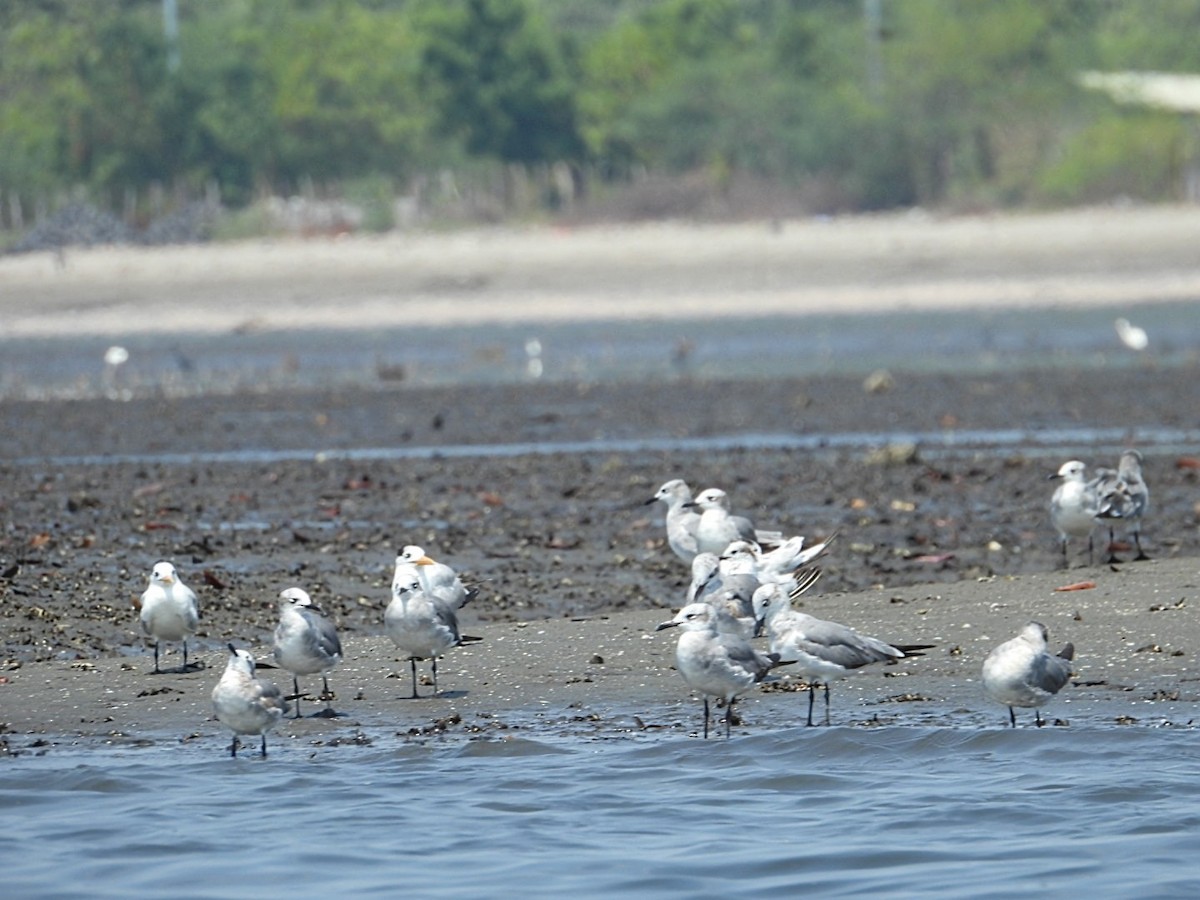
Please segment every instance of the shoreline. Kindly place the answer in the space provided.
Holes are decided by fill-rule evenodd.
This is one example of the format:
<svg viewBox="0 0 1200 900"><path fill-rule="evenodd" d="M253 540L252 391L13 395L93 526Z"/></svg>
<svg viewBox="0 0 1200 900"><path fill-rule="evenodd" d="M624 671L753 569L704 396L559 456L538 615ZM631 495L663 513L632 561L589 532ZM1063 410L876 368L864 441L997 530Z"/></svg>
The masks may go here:
<svg viewBox="0 0 1200 900"><path fill-rule="evenodd" d="M1200 713L1200 623L1189 613L1199 579L1195 560L1178 559L866 592L805 595L800 607L897 644L918 641L937 645L925 655L872 667L832 685L833 726L1007 727L1007 710L983 696L977 672L985 654L1033 618L1049 626L1052 649L1070 640L1077 647L1072 683L1041 710L1049 723L1077 727L1195 727ZM464 631L484 637L484 642L452 650L440 665L441 697L408 700L408 665L397 661L390 640L378 634L346 636L347 658L330 676L339 718L311 717L319 704L306 702L304 719L287 718L267 737L270 751L284 757L306 748L444 739L633 739L640 735L699 736L700 703L673 669L674 633L653 631L671 612L655 609L515 623L485 623L464 614ZM78 746L119 748L187 742L217 756L227 751L228 732L212 718L208 695L225 665L221 651L204 648L191 654L208 665L202 671L149 675L150 655L28 664L3 672L4 739L9 755L43 754ZM739 701L735 734L803 725L804 698L783 670L783 684L754 689ZM290 692L283 671L263 668L259 674ZM1055 589L1078 581L1094 581L1094 588L1064 592ZM1032 710L1018 710L1019 727L1032 727ZM163 656L166 669L180 659L175 645ZM251 647L257 659L269 658L269 647Z"/></svg>
<svg viewBox="0 0 1200 900"><path fill-rule="evenodd" d="M358 328L366 320L375 328L602 321L670 320L687 317L784 316L892 311L1116 306L1200 297L1200 265L1193 250L1200 238L1200 209L1189 205L950 217L912 213L813 220L712 225L675 222L587 228L547 227L481 229L447 234L407 233L319 240L286 239L148 248L106 247L0 258L0 332L9 339L46 337Z"/></svg>

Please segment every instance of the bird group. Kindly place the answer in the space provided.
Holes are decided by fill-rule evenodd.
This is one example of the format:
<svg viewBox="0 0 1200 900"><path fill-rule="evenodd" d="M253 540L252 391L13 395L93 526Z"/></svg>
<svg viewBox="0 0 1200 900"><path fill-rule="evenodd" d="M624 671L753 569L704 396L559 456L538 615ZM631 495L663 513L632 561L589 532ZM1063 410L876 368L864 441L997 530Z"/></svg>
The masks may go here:
<svg viewBox="0 0 1200 900"><path fill-rule="evenodd" d="M230 755L236 757L241 735L261 735L261 755L266 757L266 734L291 710L300 718L300 676L321 675L323 708L316 716L335 716L327 674L344 658L337 630L305 590L292 586L279 594L279 619L273 633L273 663L293 676L293 693L285 697L278 687L255 674L259 665L248 651L229 644L226 666L211 696L215 717L233 732ZM384 630L412 665L412 698L418 698L416 662L431 659L434 694L438 693L437 658L453 647L480 639L460 634L455 612L475 596L478 590L468 589L452 568L429 557L420 546L409 545L397 556L391 586L391 598L383 617ZM183 663L179 671L188 672L187 639L200 623L197 596L180 578L172 562L160 561L153 567L148 586L135 602L143 631L154 640L154 673L160 673L160 645L162 641L182 642Z"/></svg>
<svg viewBox="0 0 1200 900"><path fill-rule="evenodd" d="M1106 562L1118 562L1113 551L1116 523L1122 524L1136 547L1136 560L1147 559L1141 543L1142 520L1149 510L1149 490L1142 474L1142 454L1134 449L1127 449L1120 456L1116 469L1100 468L1089 478L1086 464L1079 460L1069 460L1048 478L1059 481L1050 501L1051 520L1058 533L1063 569L1068 567L1068 543L1071 538L1087 538L1089 566L1094 560L1094 533L1097 526L1107 527Z"/></svg>
<svg viewBox="0 0 1200 900"><path fill-rule="evenodd" d="M876 662L890 663L931 650L930 644L894 644L860 633L844 624L820 619L794 608L793 602L817 581L821 571L810 564L824 555L837 533L807 549L802 538L783 539L779 532L770 533L777 546L766 552L749 536L763 536L747 519L730 514L725 492L712 489L702 492L705 502L693 501L686 482L676 479L666 482L648 502L662 501L667 507L667 541L674 552L693 567L685 604L673 618L658 625L656 630L680 628L675 657L677 671L703 701L703 736L709 737L710 697L725 704L725 733L729 736L737 698L769 677L776 668L785 666L805 680L808 694L807 725L812 727L816 691L824 688L826 725L830 720L830 683ZM982 685L988 696L1008 708L1011 726L1016 726L1015 708L1035 708L1035 725L1044 724L1039 711L1069 680L1075 647L1068 643L1054 656L1047 651L1048 630L1039 622L1030 622L1013 638L995 647L982 664ZM1131 450L1123 456L1118 471L1095 480L1107 486L1097 510L1123 510L1120 516L1107 512L1112 518L1138 519L1145 510L1146 490L1139 471L1140 455ZM699 535L701 518L709 512L740 524L718 532L731 540L719 553ZM756 649L750 641L766 632L768 643L766 650ZM706 513L688 516L697 505ZM1076 472L1070 463L1063 472Z"/></svg>
<svg viewBox="0 0 1200 900"><path fill-rule="evenodd" d="M676 667L687 684L702 695L704 707L703 735L709 736L710 696L725 704L725 731L729 735L736 698L764 680L777 667L786 666L806 680L809 696L807 725L813 725L814 696L818 686L824 686L827 723L831 682L875 662L891 661L929 649L930 645L894 645L860 633L843 624L822 620L794 609L791 603L815 583L821 572L810 565L825 554L837 533L808 548L800 536L785 538L781 532L759 530L748 518L731 513L727 493L711 487L693 498L685 480L674 479L664 483L648 502L665 503L667 540L674 553L691 566L692 577L683 609L655 629L681 628L675 655ZM770 641L767 652L756 649L751 642L765 631ZM762 541L774 546L764 551Z"/></svg>

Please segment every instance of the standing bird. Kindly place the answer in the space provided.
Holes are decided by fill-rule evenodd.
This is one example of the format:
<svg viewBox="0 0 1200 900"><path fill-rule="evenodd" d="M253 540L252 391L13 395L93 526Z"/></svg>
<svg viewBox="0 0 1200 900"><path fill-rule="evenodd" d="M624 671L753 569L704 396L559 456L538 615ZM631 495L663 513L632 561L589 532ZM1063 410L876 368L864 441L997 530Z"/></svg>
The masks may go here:
<svg viewBox="0 0 1200 900"><path fill-rule="evenodd" d="M218 720L234 731L229 755L235 758L240 744L239 735L261 734L261 757L267 757L266 733L278 723L288 710L288 705L277 686L255 677L256 663L248 651L240 650L229 644L230 656L223 675L212 692L213 707Z"/></svg>
<svg viewBox="0 0 1200 900"><path fill-rule="evenodd" d="M453 609L458 609L464 606L478 594L478 588L467 589L457 573L449 566L436 561L427 555L421 547L408 544L397 558L394 581L406 574L416 574L423 590L439 601Z"/></svg>
<svg viewBox="0 0 1200 900"><path fill-rule="evenodd" d="M1097 489L1100 499L1099 517L1107 522L1109 533L1109 562L1119 562L1111 551L1114 535L1114 519L1127 523L1127 532L1132 535L1137 549L1136 560L1148 559L1140 543L1141 522L1149 507L1149 491L1141 470L1142 456L1138 450L1128 449L1120 455L1117 471L1104 470L1097 483Z"/></svg>
<svg viewBox="0 0 1200 900"><path fill-rule="evenodd" d="M667 507L666 520L666 531L668 544L674 553L686 563L692 563L698 552L696 530L701 515L691 506L692 494L688 485L682 479L672 479L663 484L654 495L645 502L646 506L661 500Z"/></svg>
<svg viewBox="0 0 1200 900"><path fill-rule="evenodd" d="M140 621L143 632L155 638L154 657L154 674L160 674L159 655L161 641L182 641L183 664L180 671L184 672L188 670L187 636L196 630L199 618L197 599L193 591L180 580L171 562L161 561L153 566L148 586L141 596L138 605L140 612Z"/></svg>
<svg viewBox="0 0 1200 900"><path fill-rule="evenodd" d="M1035 708L1035 723L1039 728L1043 724L1038 707L1042 706L1062 688L1070 678L1074 647L1069 642L1055 656L1046 652L1048 632L1045 626L1032 620L1016 636L993 649L984 662L982 668L983 686L991 698L1000 703L1008 706L1012 728L1017 726L1014 707Z"/></svg>
<svg viewBox="0 0 1200 900"><path fill-rule="evenodd" d="M296 586L280 592L279 621L273 633L274 659L278 665L293 675L295 710L295 718L301 718L298 675L322 674L323 692L321 698L326 702L325 710L317 715L332 717L336 715L331 706L332 695L326 676L344 657L335 625L325 617L306 591Z"/></svg>
<svg viewBox="0 0 1200 900"><path fill-rule="evenodd" d="M415 575L402 575L393 582L391 600L385 612L384 623L387 634L410 661L412 674L412 699L418 698L416 668L416 660L431 659L434 695L438 694L437 669L437 658L451 648L479 638L464 638L460 633L454 609L438 601L424 590Z"/></svg>
<svg viewBox="0 0 1200 900"><path fill-rule="evenodd" d="M760 543L777 543L783 538L780 532L759 532L748 518L731 514L728 505L728 497L725 491L715 488L703 490L691 503L685 504L685 508L699 508L701 512L696 527L696 539L698 552L710 552L722 554L730 543L741 540Z"/></svg>
<svg viewBox="0 0 1200 900"><path fill-rule="evenodd" d="M918 655L933 645L908 645L894 646L876 638L864 635L845 625L816 618L791 607L789 594L779 584L769 583L759 588L752 600L758 630L765 626L769 636L771 652L785 663L794 663L809 683L809 699L807 725L811 727L816 688L823 682L825 694L826 724L830 721L830 681L847 675L869 664Z"/></svg>
<svg viewBox="0 0 1200 900"><path fill-rule="evenodd" d="M1072 460L1063 464L1057 472L1048 477L1061 482L1055 490L1050 501L1051 519L1058 532L1062 557L1062 568L1068 568L1067 548L1069 537L1088 537L1089 565L1093 563L1094 551L1093 533L1101 506L1096 480L1088 481L1085 476L1087 466L1079 460Z"/></svg>
<svg viewBox="0 0 1200 900"><path fill-rule="evenodd" d="M708 738L710 716L709 695L726 702L725 722L727 738L730 734L734 703L738 695L763 680L770 670L781 663L777 655L759 653L739 634L718 630L718 612L707 603L691 603L681 609L675 618L657 625L656 632L673 627L683 628L676 646L676 667L688 685L702 694L704 705L703 737Z"/></svg>

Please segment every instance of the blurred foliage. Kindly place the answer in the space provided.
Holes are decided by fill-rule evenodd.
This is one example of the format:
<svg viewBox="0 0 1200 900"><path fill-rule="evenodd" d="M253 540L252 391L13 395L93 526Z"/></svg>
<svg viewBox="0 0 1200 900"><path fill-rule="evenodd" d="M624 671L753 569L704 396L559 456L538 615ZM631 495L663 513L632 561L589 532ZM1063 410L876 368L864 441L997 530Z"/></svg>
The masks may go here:
<svg viewBox="0 0 1200 900"><path fill-rule="evenodd" d="M365 205L364 228L391 228L395 195L447 196L466 208L495 210L458 189L488 180L510 208L532 192L549 208L570 208L574 189L609 198L620 185L674 178L721 198L751 178L813 211L871 209L916 204L960 206L1093 202L1120 196L1149 200L1177 199L1196 152L1194 119L1165 111L1131 110L1078 87L1082 69L1200 72L1200 0L594 0L179 0L179 66L169 66L161 0L6 0L0 7L0 210L82 190L113 209L149 195L151 186L175 196L194 195L216 183L226 204L243 207L264 195L331 190Z"/></svg>

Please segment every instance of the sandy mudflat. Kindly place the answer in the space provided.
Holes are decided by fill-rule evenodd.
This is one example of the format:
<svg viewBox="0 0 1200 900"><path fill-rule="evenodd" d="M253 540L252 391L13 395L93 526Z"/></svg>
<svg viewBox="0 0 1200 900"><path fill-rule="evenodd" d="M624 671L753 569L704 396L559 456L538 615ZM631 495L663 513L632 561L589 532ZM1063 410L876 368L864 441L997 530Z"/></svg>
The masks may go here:
<svg viewBox="0 0 1200 900"><path fill-rule="evenodd" d="M860 377L597 385L387 386L105 400L0 402L2 660L0 714L10 751L74 743L205 741L217 752L225 741L207 706L229 640L265 656L280 588L305 585L340 624L349 656L332 677L341 718L288 721L274 739L281 748L316 741L384 741L428 733L602 737L697 729L699 705L670 666L675 633L652 633L680 601L688 573L663 545L660 510L643 503L667 477L727 487L742 511L809 538L841 533L805 609L899 643L936 643L929 655L834 685L833 722L1000 726L1006 713L981 697L976 675L985 652L1034 617L1077 647L1077 678L1048 712L1074 725L1188 725L1200 710L1200 627L1191 611L1200 600L1200 448L1154 441L1156 428L1194 433L1200 426L1195 363L1104 372L1062 369L942 375L899 373L890 392L866 393ZM7 338L273 327L346 328L419 316L428 324L570 317L674 316L827 310L974 304L1136 304L1200 296L1200 211L1184 208L945 220L922 216L730 227L650 226L613 231L500 232L151 250L68 251L63 269L47 256L0 259L0 322ZM1058 427L1113 430L1120 438L1067 449L1091 463L1111 463L1126 440L1142 448L1155 503L1145 531L1151 562L1086 566L1083 547L1072 547L1070 571L1059 571L1045 476L1062 460L1031 445L882 457L865 449L596 452L374 459L301 452L392 446L427 448L778 432L781 424L802 434ZM485 642L452 652L441 666L442 698L408 701L407 670L380 632L394 555L411 541L452 563L482 587L463 624ZM204 622L192 645L205 670L155 676L130 603L158 558L172 559L200 595ZM768 689L740 704L746 729L796 723L802 695ZM269 459L189 460L188 453L285 452ZM144 454L145 461L53 461L58 458ZM1096 587L1068 593L1053 589L1083 580Z"/></svg>
<svg viewBox="0 0 1200 900"><path fill-rule="evenodd" d="M1200 577L1193 559L975 581L847 594L815 594L804 601L805 610L895 641L937 644L927 655L869 669L833 686L832 722L839 725L1002 726L1007 713L984 698L978 682L979 667L988 650L1033 617L1048 626L1055 649L1069 639L1077 648L1075 678L1046 709L1048 719L1073 726L1189 726L1200 712L1200 627L1193 613ZM639 610L578 619L557 618L526 623L473 623L468 629L485 641L449 653L440 670L442 697L410 700L407 664L397 662L386 637L351 637L345 662L333 675L338 719L308 717L319 706L305 703L303 720L282 723L271 743L283 753L328 743L422 739L432 735L614 738L658 732L695 733L701 709L672 668L675 631L656 633L653 626L670 616L663 610ZM3 692L8 745L13 751L82 743L151 744L203 741L217 753L227 740L210 714L208 696L223 663L222 652L200 653L207 669L186 674L152 675L147 657L29 664L7 674ZM785 675L780 684L754 692L738 705L746 729L801 725L806 700ZM1064 592L1054 590L1083 580L1095 582L1093 589ZM283 686L287 676L277 671L264 671ZM173 653L164 665L179 664Z"/></svg>

